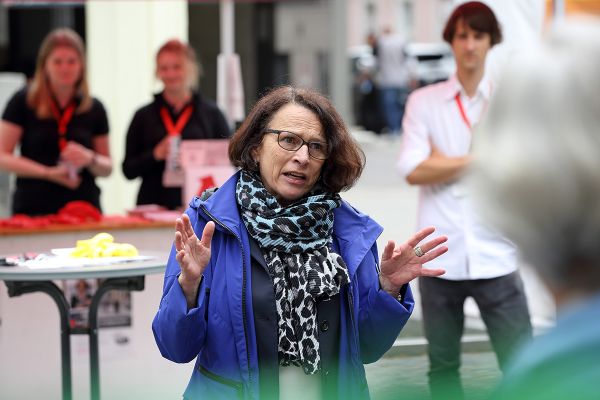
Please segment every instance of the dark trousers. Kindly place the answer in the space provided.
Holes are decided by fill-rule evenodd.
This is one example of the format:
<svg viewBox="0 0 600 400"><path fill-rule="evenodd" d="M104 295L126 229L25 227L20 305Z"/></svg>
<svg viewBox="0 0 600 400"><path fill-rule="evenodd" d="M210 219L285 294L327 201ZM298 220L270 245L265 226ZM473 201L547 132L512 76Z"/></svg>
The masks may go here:
<svg viewBox="0 0 600 400"><path fill-rule="evenodd" d="M507 360L520 342L531 337L532 331L529 312L520 275L515 272L504 276L488 279L454 281L437 278L423 277L419 279L425 335L428 341L428 352L430 364L429 383L432 399L454 400L463 398L463 390L459 374L461 346L461 338L464 326L464 303L467 297L473 297L480 311L481 316L485 324L500 367L504 371Z"/></svg>
<svg viewBox="0 0 600 400"><path fill-rule="evenodd" d="M385 120L387 126L391 134L400 134L406 101L409 93L408 89L399 87L380 87L380 102Z"/></svg>

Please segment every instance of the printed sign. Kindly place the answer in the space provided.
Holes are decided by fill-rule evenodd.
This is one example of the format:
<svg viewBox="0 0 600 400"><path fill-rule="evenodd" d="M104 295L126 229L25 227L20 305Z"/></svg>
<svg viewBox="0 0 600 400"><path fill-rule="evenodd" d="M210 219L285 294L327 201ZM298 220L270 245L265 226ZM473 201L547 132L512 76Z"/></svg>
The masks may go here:
<svg viewBox="0 0 600 400"><path fill-rule="evenodd" d="M187 205L192 198L199 195L205 190L222 185L235 171L234 167L230 164L228 156L229 139L212 139L208 140L185 140L181 142L181 161L185 175L182 193L183 197L183 204Z"/></svg>

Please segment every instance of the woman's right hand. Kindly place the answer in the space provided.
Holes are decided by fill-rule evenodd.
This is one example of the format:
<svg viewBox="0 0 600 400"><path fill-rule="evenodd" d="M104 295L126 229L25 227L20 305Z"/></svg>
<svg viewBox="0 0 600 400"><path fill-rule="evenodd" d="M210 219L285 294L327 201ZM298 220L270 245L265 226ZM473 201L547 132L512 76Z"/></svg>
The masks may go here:
<svg viewBox="0 0 600 400"><path fill-rule="evenodd" d="M207 223L202 233L202 238L198 239L193 229L188 216L185 214L176 220L175 244L175 248L177 252L176 259L179 264L181 269L181 273L178 279L180 285L186 297L188 308L194 308L196 301L198 288L204 271L210 260L211 254L211 244L213 235L215 228L215 224L211 221Z"/></svg>

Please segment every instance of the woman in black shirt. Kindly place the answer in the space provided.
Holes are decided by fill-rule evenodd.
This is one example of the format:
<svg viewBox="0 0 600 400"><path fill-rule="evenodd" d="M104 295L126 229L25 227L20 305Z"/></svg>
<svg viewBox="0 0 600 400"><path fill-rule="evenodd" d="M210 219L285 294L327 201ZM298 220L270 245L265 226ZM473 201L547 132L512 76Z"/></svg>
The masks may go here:
<svg viewBox="0 0 600 400"><path fill-rule="evenodd" d="M82 40L73 30L63 28L52 31L44 40L39 51L35 75L30 85L17 92L8 103L0 122L0 169L17 174L16 189L13 195L12 210L13 214L41 215L55 213L68 202L74 200L85 200L100 209L100 190L95 183L95 176L108 176L112 170L112 162L109 155L108 124L106 113L101 103L90 96L86 77L85 52ZM20 155L14 152L20 145Z"/></svg>
<svg viewBox="0 0 600 400"><path fill-rule="evenodd" d="M177 154L176 148L181 140L198 139L224 139L230 135L230 130L223 115L215 103L205 98L196 90L199 68L194 51L189 45L174 39L165 43L158 51L156 57L156 75L162 81L164 88L162 92L155 95L153 102L141 108L135 113L127 134L126 151L123 166L124 175L129 179L142 178L136 204L158 204L170 209L176 209L182 207L182 192L180 184L165 182L164 177L170 152Z"/></svg>

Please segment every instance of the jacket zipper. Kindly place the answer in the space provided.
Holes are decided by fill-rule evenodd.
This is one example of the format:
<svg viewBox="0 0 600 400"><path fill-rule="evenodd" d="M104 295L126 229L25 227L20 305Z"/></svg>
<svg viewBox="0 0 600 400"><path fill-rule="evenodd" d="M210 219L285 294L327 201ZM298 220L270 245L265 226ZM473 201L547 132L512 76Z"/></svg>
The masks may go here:
<svg viewBox="0 0 600 400"><path fill-rule="evenodd" d="M359 348L358 337L357 327L355 323L354 316L354 311L353 298L352 289L349 284L348 287L348 299L350 310L350 316L352 327L353 334L354 344L357 349Z"/></svg>
<svg viewBox="0 0 600 400"><path fill-rule="evenodd" d="M240 400L243 396L243 385L236 381L226 378L225 378L210 371L201 365L199 364L198 369L201 374L215 381L227 386L231 387L235 389Z"/></svg>
<svg viewBox="0 0 600 400"><path fill-rule="evenodd" d="M205 292L206 304L206 308L207 312L208 312L210 301L210 287L206 287Z"/></svg>
<svg viewBox="0 0 600 400"><path fill-rule="evenodd" d="M250 384L252 384L252 376L250 360L250 356L248 348L248 329L247 325L246 304L246 286L247 288L246 267L245 258L243 245L240 237L237 236L232 230L213 215L203 206L200 206L205 214L209 216L212 220L227 231L237 239L239 244L242 256L242 312L244 332L246 347L246 352L248 369L249 379Z"/></svg>

